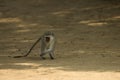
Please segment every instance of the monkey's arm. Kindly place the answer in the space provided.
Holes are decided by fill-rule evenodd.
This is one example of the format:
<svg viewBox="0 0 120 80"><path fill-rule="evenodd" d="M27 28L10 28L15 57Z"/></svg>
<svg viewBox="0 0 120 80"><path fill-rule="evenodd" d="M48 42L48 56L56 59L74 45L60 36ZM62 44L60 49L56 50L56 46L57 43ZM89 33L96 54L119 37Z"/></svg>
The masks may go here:
<svg viewBox="0 0 120 80"><path fill-rule="evenodd" d="M53 40L45 50L43 53L49 53L53 51L54 50L54 46L55 42Z"/></svg>
<svg viewBox="0 0 120 80"><path fill-rule="evenodd" d="M42 53L49 53L53 51L53 49L47 49Z"/></svg>

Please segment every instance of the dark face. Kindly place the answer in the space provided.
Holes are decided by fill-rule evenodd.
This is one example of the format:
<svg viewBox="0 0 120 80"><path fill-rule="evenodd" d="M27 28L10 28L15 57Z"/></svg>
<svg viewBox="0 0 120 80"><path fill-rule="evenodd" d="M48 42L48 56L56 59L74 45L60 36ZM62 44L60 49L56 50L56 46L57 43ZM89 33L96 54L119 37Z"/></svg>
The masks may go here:
<svg viewBox="0 0 120 80"><path fill-rule="evenodd" d="M49 42L50 41L50 37L45 37L46 42Z"/></svg>

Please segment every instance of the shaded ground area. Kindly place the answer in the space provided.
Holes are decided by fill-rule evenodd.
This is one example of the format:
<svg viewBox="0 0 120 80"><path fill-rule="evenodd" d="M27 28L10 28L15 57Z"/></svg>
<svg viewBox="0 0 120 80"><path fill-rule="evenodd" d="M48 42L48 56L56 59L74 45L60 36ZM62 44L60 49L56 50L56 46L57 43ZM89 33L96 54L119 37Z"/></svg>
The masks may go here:
<svg viewBox="0 0 120 80"><path fill-rule="evenodd" d="M37 79L42 80L114 80L119 80L120 78L120 22L120 0L78 0L80 1L74 0L50 0L52 1L46 0L29 0L31 1L25 0L10 0L12 1L4 0L0 0L0 36L1 34L0 41L0 80L11 80L15 79L20 80L33 80ZM39 45L36 46L29 57L25 58L15 59L7 56L12 55L12 56L16 55L20 55L25 54L34 42L39 38L41 34L48 30L52 31L56 34L57 40L55 53L56 59L54 60L50 60L49 57L45 60L41 60L39 57Z"/></svg>

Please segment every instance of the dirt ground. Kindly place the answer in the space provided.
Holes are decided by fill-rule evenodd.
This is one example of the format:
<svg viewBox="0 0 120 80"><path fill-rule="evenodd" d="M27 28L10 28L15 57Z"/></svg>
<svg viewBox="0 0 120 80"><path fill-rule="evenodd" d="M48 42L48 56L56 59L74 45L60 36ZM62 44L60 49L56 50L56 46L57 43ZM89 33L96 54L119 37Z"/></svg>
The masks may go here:
<svg viewBox="0 0 120 80"><path fill-rule="evenodd" d="M0 0L0 57L0 80L120 80L120 0ZM53 31L57 38L55 53L55 60L50 60L49 56L45 56L48 58L45 60L41 60L39 56L39 45L36 46L28 57L16 59L8 56L21 55L26 54L31 46L44 32L49 30Z"/></svg>

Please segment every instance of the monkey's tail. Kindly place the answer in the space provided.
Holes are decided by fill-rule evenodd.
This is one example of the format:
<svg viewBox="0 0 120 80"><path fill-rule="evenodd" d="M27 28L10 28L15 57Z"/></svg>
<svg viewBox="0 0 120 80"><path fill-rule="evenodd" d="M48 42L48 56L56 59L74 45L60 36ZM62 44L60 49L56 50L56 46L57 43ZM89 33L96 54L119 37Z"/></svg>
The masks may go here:
<svg viewBox="0 0 120 80"><path fill-rule="evenodd" d="M27 54L20 56L13 56L13 58L18 58L23 57L27 57L35 46L41 39L41 37L32 45Z"/></svg>

